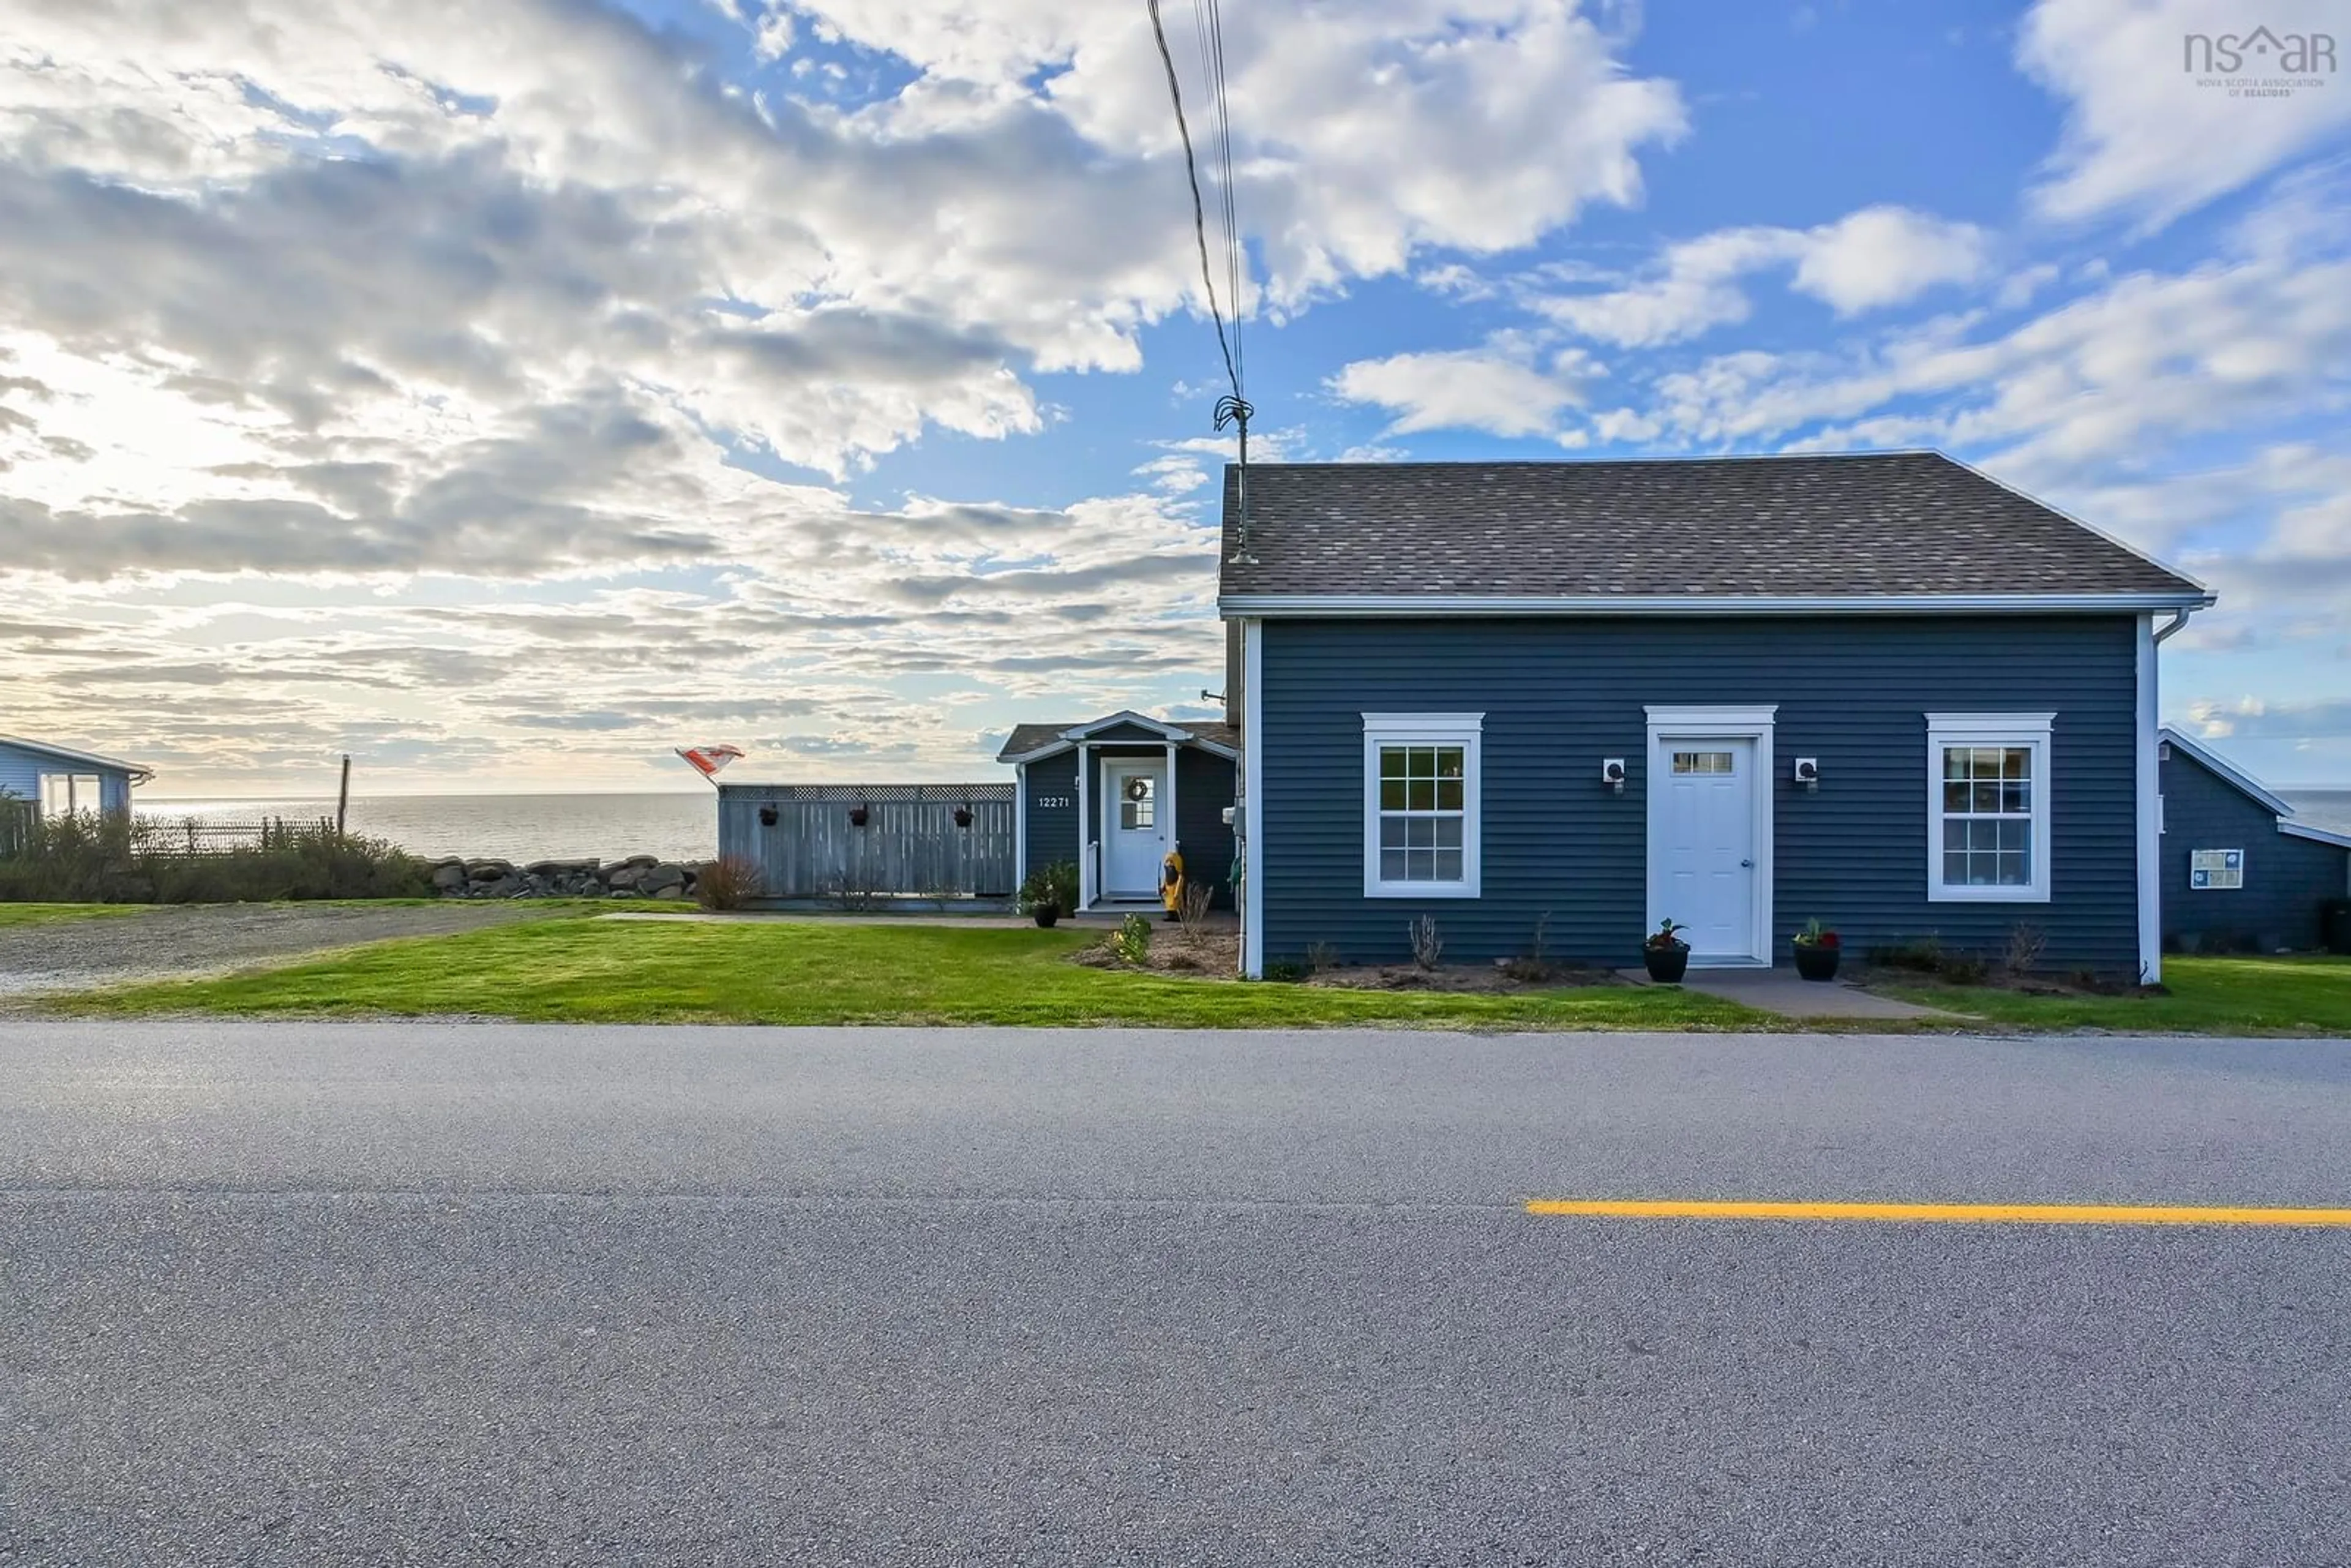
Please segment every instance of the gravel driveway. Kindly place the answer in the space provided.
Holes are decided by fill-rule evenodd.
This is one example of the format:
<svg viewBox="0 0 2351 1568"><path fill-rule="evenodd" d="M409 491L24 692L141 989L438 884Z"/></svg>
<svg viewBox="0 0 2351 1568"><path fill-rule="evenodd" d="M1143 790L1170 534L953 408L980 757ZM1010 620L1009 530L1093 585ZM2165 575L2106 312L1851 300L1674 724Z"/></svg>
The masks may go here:
<svg viewBox="0 0 2351 1568"><path fill-rule="evenodd" d="M0 999L47 991L78 990L134 980L175 977L234 969L251 963L392 937L450 934L546 913L525 902L452 903L434 905L253 904L161 906L125 915L51 922L0 929Z"/></svg>

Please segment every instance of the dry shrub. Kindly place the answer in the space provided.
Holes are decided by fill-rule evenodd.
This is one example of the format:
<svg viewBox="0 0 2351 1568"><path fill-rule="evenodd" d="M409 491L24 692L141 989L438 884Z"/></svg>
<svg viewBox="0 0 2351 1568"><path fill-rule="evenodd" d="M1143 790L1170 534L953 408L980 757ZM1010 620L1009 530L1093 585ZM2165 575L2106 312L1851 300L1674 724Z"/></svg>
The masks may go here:
<svg viewBox="0 0 2351 1568"><path fill-rule="evenodd" d="M758 894L760 880L758 865L746 857L727 855L711 862L700 869L696 884L696 899L703 907L716 912L741 909Z"/></svg>

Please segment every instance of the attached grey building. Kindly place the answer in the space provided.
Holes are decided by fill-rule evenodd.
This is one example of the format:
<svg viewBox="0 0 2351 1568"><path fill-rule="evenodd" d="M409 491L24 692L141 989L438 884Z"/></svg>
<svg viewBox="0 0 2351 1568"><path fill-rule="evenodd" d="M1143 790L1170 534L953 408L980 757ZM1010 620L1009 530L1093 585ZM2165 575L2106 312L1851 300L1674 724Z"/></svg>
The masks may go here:
<svg viewBox="0 0 2351 1568"><path fill-rule="evenodd" d="M1244 968L1253 974L1324 944L1354 963L1405 959L1415 918L1435 917L1449 959L1486 960L1527 951L1540 925L1552 955L1625 966L1663 918L1684 924L1698 965L1768 966L1813 916L1856 947L1933 936L1949 948L1999 951L2020 923L2042 932L2046 964L2156 978L2160 964L2157 643L2214 598L2199 584L1951 458L1920 452L1699 460L1255 465L1226 473L1220 591L1242 764Z"/></svg>
<svg viewBox="0 0 2351 1568"><path fill-rule="evenodd" d="M2327 901L2351 896L2351 836L2298 822L2289 803L2212 751L2177 730L2166 728L2159 735L2163 930L2168 951L2311 950L2323 946L2321 910Z"/></svg>

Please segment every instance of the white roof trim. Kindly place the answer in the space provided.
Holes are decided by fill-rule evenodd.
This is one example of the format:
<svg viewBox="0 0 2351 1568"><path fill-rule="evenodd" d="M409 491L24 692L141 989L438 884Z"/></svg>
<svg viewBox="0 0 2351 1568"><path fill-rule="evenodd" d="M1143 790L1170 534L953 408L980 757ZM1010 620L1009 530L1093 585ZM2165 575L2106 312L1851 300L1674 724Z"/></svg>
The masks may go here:
<svg viewBox="0 0 2351 1568"><path fill-rule="evenodd" d="M1997 614L2116 613L2205 608L2216 603L2216 595L2202 591L2174 592L1900 595L1667 595L1615 594L1559 596L1249 594L1220 596L1217 604L1222 616L1565 616L1905 614L1992 613Z"/></svg>
<svg viewBox="0 0 2351 1568"><path fill-rule="evenodd" d="M1102 731L1123 724L1131 724L1150 729L1166 740L1187 741L1194 738L1191 732L1132 710L1122 710L1117 713L1061 732L1061 739L1073 742L1090 739Z"/></svg>
<svg viewBox="0 0 2351 1568"><path fill-rule="evenodd" d="M2281 833L2351 850L2351 835L2283 820L2277 824Z"/></svg>
<svg viewBox="0 0 2351 1568"><path fill-rule="evenodd" d="M8 735L0 735L0 745L96 768L104 771L118 771L129 774L134 783L151 782L156 775L152 768L128 761L73 748Z"/></svg>
<svg viewBox="0 0 2351 1568"><path fill-rule="evenodd" d="M2294 807L2247 774L2173 727L2165 727L2158 730L2158 740L2181 749L2190 758L2281 818L2294 816Z"/></svg>

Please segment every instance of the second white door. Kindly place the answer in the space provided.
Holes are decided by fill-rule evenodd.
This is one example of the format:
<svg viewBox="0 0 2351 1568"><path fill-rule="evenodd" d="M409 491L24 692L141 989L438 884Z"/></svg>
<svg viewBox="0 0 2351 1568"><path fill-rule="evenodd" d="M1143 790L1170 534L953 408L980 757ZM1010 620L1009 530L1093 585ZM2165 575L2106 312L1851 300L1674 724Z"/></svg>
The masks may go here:
<svg viewBox="0 0 2351 1568"><path fill-rule="evenodd" d="M1113 897L1145 898L1156 895L1162 862L1169 841L1164 810L1164 763L1105 761L1103 769L1105 786L1102 871L1104 894Z"/></svg>

